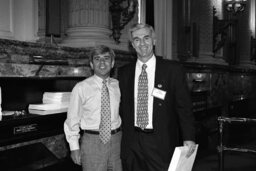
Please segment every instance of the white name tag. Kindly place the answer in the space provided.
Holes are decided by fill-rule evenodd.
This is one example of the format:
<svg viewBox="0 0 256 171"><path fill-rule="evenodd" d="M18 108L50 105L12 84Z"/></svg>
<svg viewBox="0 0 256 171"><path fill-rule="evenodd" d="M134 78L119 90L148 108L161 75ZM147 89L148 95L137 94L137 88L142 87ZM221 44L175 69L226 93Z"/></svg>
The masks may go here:
<svg viewBox="0 0 256 171"><path fill-rule="evenodd" d="M164 100L165 99L166 91L161 90L157 88L154 88L152 94L154 97Z"/></svg>

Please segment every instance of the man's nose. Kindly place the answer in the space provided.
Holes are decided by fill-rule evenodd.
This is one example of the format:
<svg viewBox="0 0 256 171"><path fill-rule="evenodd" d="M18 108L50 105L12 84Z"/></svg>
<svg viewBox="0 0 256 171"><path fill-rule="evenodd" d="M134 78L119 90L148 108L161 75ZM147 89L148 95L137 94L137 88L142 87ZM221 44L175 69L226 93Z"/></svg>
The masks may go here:
<svg viewBox="0 0 256 171"><path fill-rule="evenodd" d="M146 42L142 39L140 42L140 45L144 45L145 43Z"/></svg>
<svg viewBox="0 0 256 171"><path fill-rule="evenodd" d="M100 58L100 63L105 63L106 60L104 58Z"/></svg>

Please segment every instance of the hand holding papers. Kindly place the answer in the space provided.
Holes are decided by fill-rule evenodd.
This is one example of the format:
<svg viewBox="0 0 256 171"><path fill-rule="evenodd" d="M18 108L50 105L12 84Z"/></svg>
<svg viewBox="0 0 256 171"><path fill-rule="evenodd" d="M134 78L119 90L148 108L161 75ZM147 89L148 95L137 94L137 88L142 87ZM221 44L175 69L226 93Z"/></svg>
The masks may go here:
<svg viewBox="0 0 256 171"><path fill-rule="evenodd" d="M1 86L0 89L0 122L2 119L2 110L1 106L2 102L2 97L1 93L2 95L1 90Z"/></svg>
<svg viewBox="0 0 256 171"><path fill-rule="evenodd" d="M197 144L193 153L190 157L186 157L188 150L189 150L187 146L176 147L172 157L171 163L170 163L168 171L191 171L193 166L197 151L198 147L198 144Z"/></svg>

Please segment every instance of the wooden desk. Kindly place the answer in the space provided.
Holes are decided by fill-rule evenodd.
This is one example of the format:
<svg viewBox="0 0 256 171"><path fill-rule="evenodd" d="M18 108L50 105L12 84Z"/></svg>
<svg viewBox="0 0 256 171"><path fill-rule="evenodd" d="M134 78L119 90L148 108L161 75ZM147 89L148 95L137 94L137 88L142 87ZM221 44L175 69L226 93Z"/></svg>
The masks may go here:
<svg viewBox="0 0 256 171"><path fill-rule="evenodd" d="M64 133L63 132L63 124L66 118L66 113L59 113L61 114L41 115L30 114L26 114L23 116L3 116L3 120L1 121L0 122L0 146L8 145L32 140L56 135Z"/></svg>

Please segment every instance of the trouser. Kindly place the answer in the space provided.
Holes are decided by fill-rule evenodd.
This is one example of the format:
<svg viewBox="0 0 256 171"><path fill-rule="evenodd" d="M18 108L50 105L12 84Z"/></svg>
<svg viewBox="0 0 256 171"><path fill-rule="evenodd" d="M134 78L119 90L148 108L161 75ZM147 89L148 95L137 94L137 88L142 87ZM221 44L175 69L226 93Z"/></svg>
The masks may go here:
<svg viewBox="0 0 256 171"><path fill-rule="evenodd" d="M122 133L120 130L118 133L111 135L111 137L110 141L105 144L103 144L99 138L99 135L84 133L82 137L81 148L81 158L83 171L122 171L122 166L120 156L120 148Z"/></svg>
<svg viewBox="0 0 256 171"><path fill-rule="evenodd" d="M168 170L169 162L165 162L159 152L159 145L156 144L154 139L156 138L152 133L138 132L137 131L135 135L137 140L133 142L131 146L127 147L124 146L123 148L128 148L124 150L128 150L128 155L123 160L123 170L126 171L166 171ZM167 148L166 151L168 150Z"/></svg>

